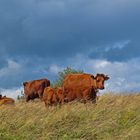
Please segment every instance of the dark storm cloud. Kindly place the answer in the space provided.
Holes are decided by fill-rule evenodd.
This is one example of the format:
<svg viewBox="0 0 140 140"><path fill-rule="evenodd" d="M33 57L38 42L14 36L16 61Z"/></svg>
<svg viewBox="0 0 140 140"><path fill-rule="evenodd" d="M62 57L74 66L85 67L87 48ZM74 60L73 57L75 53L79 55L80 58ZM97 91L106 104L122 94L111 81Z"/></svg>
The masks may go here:
<svg viewBox="0 0 140 140"><path fill-rule="evenodd" d="M140 4L138 1L134 0L133 2L129 1L123 1L113 2L109 0L105 2L101 0L97 1L96 0L92 1L91 0L85 1L72 1L67 0L65 1L61 0L55 1L57 0L48 1L50 0L44 0L16 1L3 0L0 2L1 24L1 30L0 34L1 40L4 44L4 47L6 47L7 53L14 55L22 54L25 55L30 55L47 56L52 57L52 55L62 57L63 53L64 57L73 55L80 51L83 52L88 49L92 46L102 46L108 43L114 42L127 39L133 40L137 37L140 32L138 27L140 22L139 14L140 12L139 8Z"/></svg>
<svg viewBox="0 0 140 140"><path fill-rule="evenodd" d="M34 77L35 73L37 78L38 77L41 76L43 70L40 70L41 67L47 68L53 63L60 64L64 65L67 59L73 57L78 53L85 54L83 53L89 54L89 58L100 58L107 59L110 61L124 61L130 59L134 57L139 57L140 48L139 47L140 43L139 39L140 29L139 30L140 20L139 16L140 12L140 0L119 0L117 1L107 0L61 0L1 0L0 2L0 69L9 68L7 60L12 60L20 65L21 65L22 69L17 69L22 72L20 72L20 81L28 79ZM113 48L113 44L120 42L130 40L130 43L126 44L126 47L120 49L118 48ZM16 79L12 84L17 86ZM5 81L2 85L8 81L8 76ZM42 72L34 73L33 71L39 71L39 70ZM105 49L109 47L111 48L107 51ZM23 74L21 77L21 73Z"/></svg>

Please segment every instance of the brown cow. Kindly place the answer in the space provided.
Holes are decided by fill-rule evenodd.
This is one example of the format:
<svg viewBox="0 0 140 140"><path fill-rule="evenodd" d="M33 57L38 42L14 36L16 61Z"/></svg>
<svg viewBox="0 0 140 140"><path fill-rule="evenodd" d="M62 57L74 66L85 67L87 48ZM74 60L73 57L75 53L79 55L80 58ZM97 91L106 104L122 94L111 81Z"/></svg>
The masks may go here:
<svg viewBox="0 0 140 140"><path fill-rule="evenodd" d="M26 99L27 103L29 100L34 100L32 99L38 98L42 99L43 94L45 87L50 86L50 81L47 79L38 79L40 80L35 80L27 82L24 82L23 84L24 88L24 92Z"/></svg>
<svg viewBox="0 0 140 140"><path fill-rule="evenodd" d="M49 105L57 105L59 102L59 104L63 104L64 100L63 91L61 87L54 88L50 87L46 87L44 90L43 96L43 100L45 103L46 107Z"/></svg>
<svg viewBox="0 0 140 140"><path fill-rule="evenodd" d="M6 104L14 105L15 101L13 100L15 99L9 98L5 96L2 97L2 95L0 95L0 106L3 105L8 105Z"/></svg>
<svg viewBox="0 0 140 140"><path fill-rule="evenodd" d="M70 74L65 77L63 85L64 91L63 90L65 98L69 102L75 99L82 100L85 102L88 100L96 101L96 96L98 89L104 89L104 81L109 79L109 77L103 74L97 74L95 78L93 75L89 74L82 73L84 74Z"/></svg>

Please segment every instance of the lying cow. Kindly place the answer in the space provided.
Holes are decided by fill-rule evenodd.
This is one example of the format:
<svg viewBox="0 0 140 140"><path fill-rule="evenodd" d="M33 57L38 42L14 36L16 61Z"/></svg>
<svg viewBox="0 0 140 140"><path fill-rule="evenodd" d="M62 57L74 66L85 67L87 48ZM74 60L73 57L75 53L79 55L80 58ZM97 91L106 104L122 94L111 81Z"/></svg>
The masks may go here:
<svg viewBox="0 0 140 140"><path fill-rule="evenodd" d="M14 105L15 101L13 100L15 99L9 98L5 96L2 97L2 95L0 95L0 106L3 105L8 105L6 104L10 105L8 104L13 105Z"/></svg>
<svg viewBox="0 0 140 140"><path fill-rule="evenodd" d="M44 90L43 96L43 100L45 103L46 108L48 105L52 105L63 104L64 100L63 91L61 87L54 88L50 87L46 87Z"/></svg>
<svg viewBox="0 0 140 140"><path fill-rule="evenodd" d="M64 95L68 102L69 102L75 99L81 100L85 102L88 100L96 101L96 96L98 89L99 89L103 90L104 88L104 81L108 80L110 78L106 75L102 74L97 74L94 78L94 76L90 74L86 74L85 73L81 74L70 74L65 77L63 85L64 93Z"/></svg>
<svg viewBox="0 0 140 140"><path fill-rule="evenodd" d="M29 100L32 100L36 98L38 98L42 99L43 94L45 87L51 86L50 85L50 81L47 79L38 79L40 80L35 80L27 82L24 82L23 84L24 88L24 92L26 99L27 103Z"/></svg>

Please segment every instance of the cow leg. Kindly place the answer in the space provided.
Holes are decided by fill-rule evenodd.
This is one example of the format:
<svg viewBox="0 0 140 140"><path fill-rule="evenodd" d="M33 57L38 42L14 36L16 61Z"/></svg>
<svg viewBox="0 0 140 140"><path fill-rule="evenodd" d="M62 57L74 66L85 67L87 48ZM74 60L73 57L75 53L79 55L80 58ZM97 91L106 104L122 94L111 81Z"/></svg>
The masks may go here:
<svg viewBox="0 0 140 140"><path fill-rule="evenodd" d="M87 103L88 100L91 100L90 94L90 90L88 89L87 89L83 91L83 99L84 101L82 102Z"/></svg>
<svg viewBox="0 0 140 140"><path fill-rule="evenodd" d="M96 99L94 99L93 98L92 103L96 103Z"/></svg>
<svg viewBox="0 0 140 140"><path fill-rule="evenodd" d="M92 103L96 103L97 99L97 91L93 89L92 90L91 94L92 92L92 100L93 98Z"/></svg>
<svg viewBox="0 0 140 140"><path fill-rule="evenodd" d="M27 102L31 99L30 98L28 95L26 98L26 102Z"/></svg>
<svg viewBox="0 0 140 140"><path fill-rule="evenodd" d="M58 106L60 107L62 107L60 106L64 104L64 100L63 99L59 97L58 101L57 102Z"/></svg>
<svg viewBox="0 0 140 140"><path fill-rule="evenodd" d="M62 97L61 102L62 106L64 103L64 97Z"/></svg>
<svg viewBox="0 0 140 140"><path fill-rule="evenodd" d="M58 91L57 96L57 103L60 105L64 104L64 97L63 93L62 93Z"/></svg>
<svg viewBox="0 0 140 140"><path fill-rule="evenodd" d="M48 104L49 103L45 102L45 107L48 108Z"/></svg>
<svg viewBox="0 0 140 140"><path fill-rule="evenodd" d="M39 98L42 102L43 100L41 93L40 95L39 93Z"/></svg>
<svg viewBox="0 0 140 140"><path fill-rule="evenodd" d="M42 91L38 91L38 96L41 101L42 101L43 93Z"/></svg>

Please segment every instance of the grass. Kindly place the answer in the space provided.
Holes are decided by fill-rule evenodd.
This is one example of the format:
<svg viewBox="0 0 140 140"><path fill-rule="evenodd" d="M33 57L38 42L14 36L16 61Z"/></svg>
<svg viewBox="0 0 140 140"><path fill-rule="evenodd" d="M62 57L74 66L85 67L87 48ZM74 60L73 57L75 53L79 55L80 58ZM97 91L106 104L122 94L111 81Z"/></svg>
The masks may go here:
<svg viewBox="0 0 140 140"><path fill-rule="evenodd" d="M140 138L140 94L126 95L117 95L105 94L99 98L96 104L89 103L85 104L75 102L63 105L63 106L50 107L49 109L46 109L44 103L38 101L26 103L24 102L16 102L16 106L0 106L0 140L139 140Z"/></svg>

